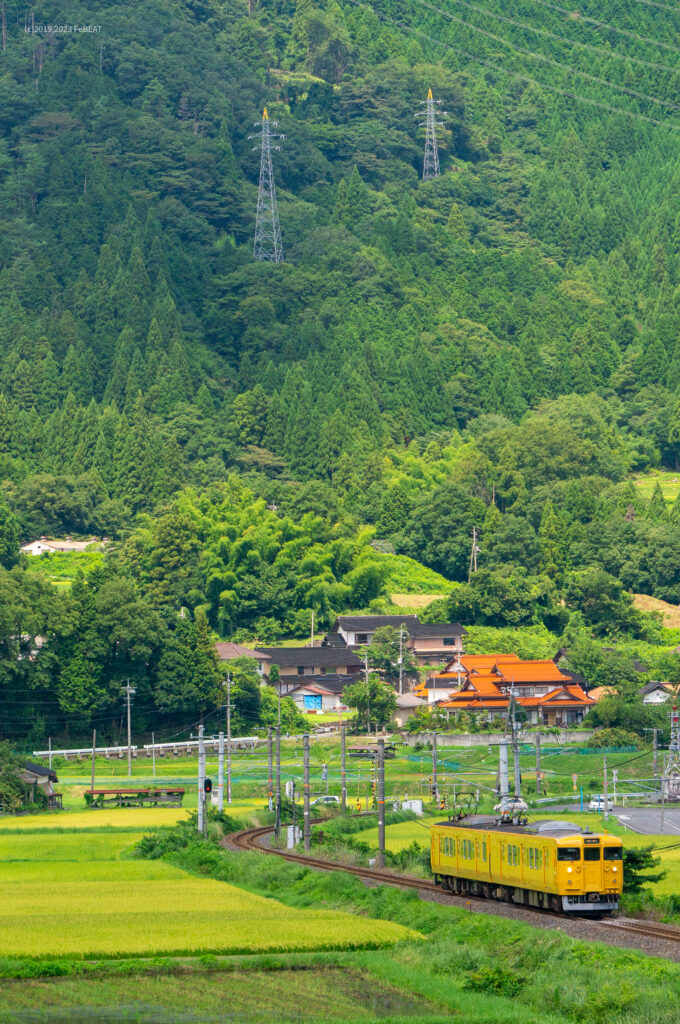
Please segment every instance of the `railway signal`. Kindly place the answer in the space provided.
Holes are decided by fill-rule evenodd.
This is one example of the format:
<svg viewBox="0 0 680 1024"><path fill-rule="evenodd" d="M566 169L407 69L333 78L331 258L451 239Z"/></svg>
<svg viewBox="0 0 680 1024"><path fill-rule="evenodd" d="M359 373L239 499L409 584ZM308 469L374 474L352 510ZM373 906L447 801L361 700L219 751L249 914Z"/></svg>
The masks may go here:
<svg viewBox="0 0 680 1024"><path fill-rule="evenodd" d="M213 788L212 779L207 777L204 780L203 784L204 794L211 794Z"/></svg>

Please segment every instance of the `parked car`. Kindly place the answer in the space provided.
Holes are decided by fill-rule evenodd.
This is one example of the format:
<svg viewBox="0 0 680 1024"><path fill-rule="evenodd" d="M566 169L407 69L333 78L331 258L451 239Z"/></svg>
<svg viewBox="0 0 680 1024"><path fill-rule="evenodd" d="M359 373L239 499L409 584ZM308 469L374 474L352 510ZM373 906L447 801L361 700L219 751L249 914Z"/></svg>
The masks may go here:
<svg viewBox="0 0 680 1024"><path fill-rule="evenodd" d="M317 798L311 801L311 806L318 805L340 805L340 798L335 795L325 795Z"/></svg>
<svg viewBox="0 0 680 1024"><path fill-rule="evenodd" d="M589 811L600 812L605 811L605 799L602 793L591 798L589 805ZM606 809L611 812L614 808L614 803L612 798L608 796L606 803Z"/></svg>

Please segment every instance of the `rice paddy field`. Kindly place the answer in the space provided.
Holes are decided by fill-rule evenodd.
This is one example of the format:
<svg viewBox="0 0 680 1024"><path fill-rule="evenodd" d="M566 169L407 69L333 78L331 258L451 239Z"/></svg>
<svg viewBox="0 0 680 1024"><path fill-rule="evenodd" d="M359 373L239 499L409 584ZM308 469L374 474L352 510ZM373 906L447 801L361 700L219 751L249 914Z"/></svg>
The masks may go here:
<svg viewBox="0 0 680 1024"><path fill-rule="evenodd" d="M165 862L129 859L133 847L148 831L179 821L188 811L174 808L123 808L4 819L2 825L11 825L0 834L0 957L51 957L86 958L169 954L194 955L206 952L224 954L378 948L416 936L415 932L393 922L357 917L342 911L296 909L225 883L195 876ZM235 807L247 817L253 810L252 802L244 801Z"/></svg>

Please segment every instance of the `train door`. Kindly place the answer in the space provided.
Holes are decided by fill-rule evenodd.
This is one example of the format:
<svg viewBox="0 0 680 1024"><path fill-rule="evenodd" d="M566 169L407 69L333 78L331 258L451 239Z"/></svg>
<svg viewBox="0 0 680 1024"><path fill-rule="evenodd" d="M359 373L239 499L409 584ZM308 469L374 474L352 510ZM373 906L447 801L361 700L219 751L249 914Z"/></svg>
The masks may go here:
<svg viewBox="0 0 680 1024"><path fill-rule="evenodd" d="M583 868L583 887L586 892L599 892L602 886L602 876L601 851L598 840L596 845L584 845L583 854L584 859Z"/></svg>

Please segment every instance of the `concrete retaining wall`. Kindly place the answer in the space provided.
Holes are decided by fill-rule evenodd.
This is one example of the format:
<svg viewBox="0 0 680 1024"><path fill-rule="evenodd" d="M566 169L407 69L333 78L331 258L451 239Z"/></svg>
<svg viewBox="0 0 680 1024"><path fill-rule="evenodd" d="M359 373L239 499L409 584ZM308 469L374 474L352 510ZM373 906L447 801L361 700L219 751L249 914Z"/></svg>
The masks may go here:
<svg viewBox="0 0 680 1024"><path fill-rule="evenodd" d="M480 733L476 734L456 733L447 734L437 732L437 747L455 746L462 747L469 747L497 745L509 736L502 733ZM568 746L577 746L586 745L593 734L593 730L579 730L577 731L562 731L558 734L529 732L520 734L520 743L535 745L535 737L539 735L541 744L552 745L558 744ZM408 746L414 746L419 743L424 744L431 743L432 733L422 733L405 737Z"/></svg>

